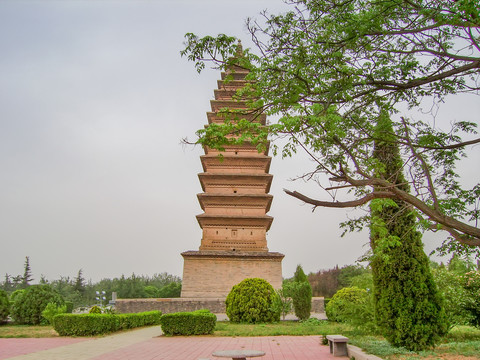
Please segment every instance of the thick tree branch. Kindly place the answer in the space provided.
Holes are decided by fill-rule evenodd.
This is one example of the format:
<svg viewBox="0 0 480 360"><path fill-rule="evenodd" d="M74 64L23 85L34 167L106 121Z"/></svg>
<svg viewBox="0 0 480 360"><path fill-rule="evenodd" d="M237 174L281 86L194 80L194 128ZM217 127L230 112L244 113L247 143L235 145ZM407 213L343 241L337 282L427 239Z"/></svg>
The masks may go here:
<svg viewBox="0 0 480 360"><path fill-rule="evenodd" d="M449 232L452 236L462 244L480 246L480 229L457 220L442 213L441 211L434 209L416 197L406 192L401 190L393 184L385 180L377 178L358 180L345 176L341 178L333 178L330 180L340 182L346 182L356 187L374 186L382 188L382 191L374 191L361 198L355 200L343 202L338 202L322 201L313 199L298 192L283 189L289 195L314 206L337 208L357 207L363 205L376 198L389 198L403 201L417 209L424 214L428 216L430 220L440 225L442 229Z"/></svg>
<svg viewBox="0 0 480 360"><path fill-rule="evenodd" d="M355 207L363 205L374 199L379 198L392 198L393 194L389 192L385 192L379 191L370 193L363 197L359 199L350 201L342 202L334 201L336 202L328 201L322 201L313 199L306 196L296 191L291 191L287 189L283 189L285 193L302 201L309 204L314 205L314 207L346 208Z"/></svg>

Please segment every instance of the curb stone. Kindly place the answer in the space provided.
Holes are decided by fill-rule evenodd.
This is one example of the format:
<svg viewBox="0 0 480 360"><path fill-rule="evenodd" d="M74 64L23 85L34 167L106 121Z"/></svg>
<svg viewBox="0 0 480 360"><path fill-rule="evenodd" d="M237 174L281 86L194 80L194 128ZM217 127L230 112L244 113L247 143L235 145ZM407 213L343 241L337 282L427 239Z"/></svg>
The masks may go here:
<svg viewBox="0 0 480 360"><path fill-rule="evenodd" d="M347 345L347 350L348 356L351 360L353 358L356 360L383 360L383 359L377 356L370 354L365 353L361 348L348 344Z"/></svg>

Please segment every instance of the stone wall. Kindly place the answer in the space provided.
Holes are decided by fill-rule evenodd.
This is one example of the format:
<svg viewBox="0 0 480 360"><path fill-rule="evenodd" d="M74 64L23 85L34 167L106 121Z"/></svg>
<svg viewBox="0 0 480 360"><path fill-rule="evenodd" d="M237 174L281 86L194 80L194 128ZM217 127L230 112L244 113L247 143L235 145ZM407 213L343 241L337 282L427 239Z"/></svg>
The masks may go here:
<svg viewBox="0 0 480 360"><path fill-rule="evenodd" d="M311 313L324 313L325 311L324 302L324 298L322 297L313 297L312 300L312 304Z"/></svg>
<svg viewBox="0 0 480 360"><path fill-rule="evenodd" d="M154 298L152 299L117 299L115 306L118 313L134 313L146 311L158 310L164 313L168 313L188 311L192 311L202 309L208 309L214 313L220 314L226 312L225 307L225 298L200 298L196 299L176 298ZM312 313L324 313L324 297L314 297L312 300Z"/></svg>

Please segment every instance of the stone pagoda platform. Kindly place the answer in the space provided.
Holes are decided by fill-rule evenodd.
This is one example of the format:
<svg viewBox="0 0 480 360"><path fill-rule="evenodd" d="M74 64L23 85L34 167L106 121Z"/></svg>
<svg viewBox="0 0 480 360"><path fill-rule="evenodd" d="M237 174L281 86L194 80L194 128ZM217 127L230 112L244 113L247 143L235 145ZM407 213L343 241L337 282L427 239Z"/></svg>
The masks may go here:
<svg viewBox="0 0 480 360"><path fill-rule="evenodd" d="M202 229L203 234L199 250L183 252L184 266L181 298L223 298L227 296L232 287L244 279L257 277L265 279L275 288L282 288L282 270L281 263L284 255L276 252L269 252L267 245L266 235L274 219L267 215L271 205L273 196L269 194L273 176L269 173L271 159L267 151L259 153L256 147L247 142L241 145L225 146L225 151L220 152L205 146L205 155L200 157L204 172L198 175L203 192L198 195L198 200L204 213L197 216L198 223ZM211 112L207 113L208 124L223 123L225 118L222 114L226 109L233 110L236 117L265 124L266 118L265 114L255 114L247 109L247 99L240 99L236 96L237 90L245 86L248 71L238 68L233 68L222 73L211 104ZM241 56L241 45L238 52Z"/></svg>

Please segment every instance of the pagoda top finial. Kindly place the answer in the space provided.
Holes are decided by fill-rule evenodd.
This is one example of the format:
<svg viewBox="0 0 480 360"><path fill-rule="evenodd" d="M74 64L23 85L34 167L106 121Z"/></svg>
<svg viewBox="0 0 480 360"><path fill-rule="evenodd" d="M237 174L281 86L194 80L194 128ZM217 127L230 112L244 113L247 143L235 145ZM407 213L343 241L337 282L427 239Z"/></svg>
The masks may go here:
<svg viewBox="0 0 480 360"><path fill-rule="evenodd" d="M243 55L243 49L242 44L240 39L239 38L237 46L236 55L238 57L242 57Z"/></svg>

